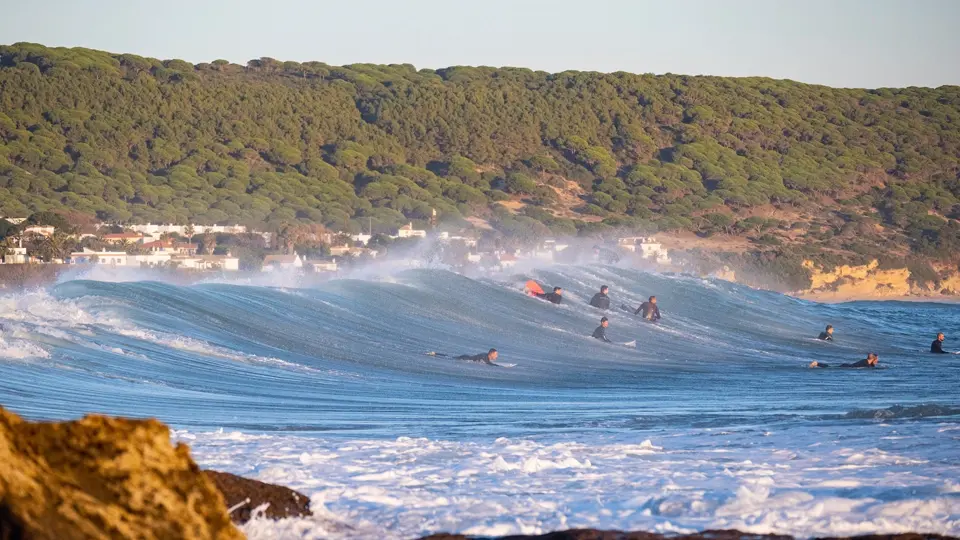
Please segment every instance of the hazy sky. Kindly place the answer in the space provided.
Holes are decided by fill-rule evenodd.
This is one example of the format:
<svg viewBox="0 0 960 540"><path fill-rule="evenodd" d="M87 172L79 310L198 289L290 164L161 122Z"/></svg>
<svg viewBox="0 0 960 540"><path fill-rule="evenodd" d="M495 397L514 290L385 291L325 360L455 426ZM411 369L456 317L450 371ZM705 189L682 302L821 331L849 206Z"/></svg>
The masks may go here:
<svg viewBox="0 0 960 540"><path fill-rule="evenodd" d="M180 58L196 63L222 58L238 63L263 56L300 61L317 60L336 65L360 62L405 63L432 68L460 65L518 66L555 72L569 69L739 76L758 75L839 86L935 86L960 83L960 0L664 0L659 2L620 0L311 0L0 0L0 44L27 41L54 46L81 46L167 59Z"/></svg>

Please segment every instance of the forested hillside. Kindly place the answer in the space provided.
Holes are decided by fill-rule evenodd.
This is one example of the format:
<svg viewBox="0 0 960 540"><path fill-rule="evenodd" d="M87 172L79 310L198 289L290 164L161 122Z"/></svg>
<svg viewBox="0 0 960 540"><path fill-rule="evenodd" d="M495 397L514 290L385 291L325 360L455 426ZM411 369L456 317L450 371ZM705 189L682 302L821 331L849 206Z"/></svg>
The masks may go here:
<svg viewBox="0 0 960 540"><path fill-rule="evenodd" d="M728 78L567 72L551 74L523 69L458 67L420 71L409 65L354 65L342 67L259 58L242 67L219 60L197 65L88 50L18 44L0 47L0 215L23 216L37 211L67 208L118 222L237 222L273 228L296 220L321 223L333 229L392 228L408 220L423 221L436 209L443 223L478 216L503 233L532 237L549 234L594 234L612 228L694 231L701 235L747 236L758 248L775 250L792 245L834 254L912 252L925 257L953 258L960 243L960 87L864 90L831 88L760 78Z"/></svg>

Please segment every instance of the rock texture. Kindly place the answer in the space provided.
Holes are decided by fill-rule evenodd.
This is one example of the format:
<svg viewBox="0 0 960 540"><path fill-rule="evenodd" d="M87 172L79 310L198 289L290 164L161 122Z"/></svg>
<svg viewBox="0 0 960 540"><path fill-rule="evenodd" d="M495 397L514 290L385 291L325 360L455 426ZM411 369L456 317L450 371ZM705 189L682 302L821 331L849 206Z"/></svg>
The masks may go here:
<svg viewBox="0 0 960 540"><path fill-rule="evenodd" d="M706 531L700 533L688 535L676 535L666 536L661 534L646 532L603 531L591 529L573 529L573 530L553 532L541 535L520 535L499 537L499 540L794 540L791 536L749 534L734 530ZM930 534L922 534L909 533L894 535L866 535L851 538L858 540L957 540L953 537ZM467 540L476 539L481 537L469 537L461 535L438 534L425 537L420 540ZM849 540L846 538L824 538L816 540Z"/></svg>
<svg viewBox="0 0 960 540"><path fill-rule="evenodd" d="M165 539L183 538L230 540L244 538L228 517L223 498L210 479L203 475L191 458L185 445L172 446L168 429L158 421L117 419L100 416L89 416L77 421L56 423L31 423L0 407L0 540L29 539L44 540L110 538Z"/></svg>
<svg viewBox="0 0 960 540"><path fill-rule="evenodd" d="M226 473L208 470L203 473L212 481L223 495L228 509L232 509L230 515L233 521L240 524L245 523L251 519L254 510L265 503L269 504L263 515L271 519L278 519L290 517L300 517L313 515L309 509L310 500L307 496L285 487L265 483Z"/></svg>

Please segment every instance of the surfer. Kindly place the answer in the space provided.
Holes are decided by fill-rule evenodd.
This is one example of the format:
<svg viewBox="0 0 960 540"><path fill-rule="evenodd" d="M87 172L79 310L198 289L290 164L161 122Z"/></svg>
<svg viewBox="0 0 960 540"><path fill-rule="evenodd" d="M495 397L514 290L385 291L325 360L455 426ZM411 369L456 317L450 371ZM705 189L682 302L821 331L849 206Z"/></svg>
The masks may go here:
<svg viewBox="0 0 960 540"><path fill-rule="evenodd" d="M873 353L869 353L866 359L853 363L844 364L833 366L839 368L873 368L877 366L879 359L877 354ZM831 365L816 361L814 361L808 366L812 368L827 368L831 367Z"/></svg>
<svg viewBox="0 0 960 540"><path fill-rule="evenodd" d="M610 300L608 294L609 287L607 285L603 285L598 293L593 296L590 302L590 306L604 310L609 309L610 304Z"/></svg>
<svg viewBox="0 0 960 540"><path fill-rule="evenodd" d="M492 347L487 353L482 353L474 355L461 355L453 357L453 359L494 365L498 357L498 350ZM449 358L449 355L433 352L427 354L431 356Z"/></svg>
<svg viewBox="0 0 960 540"><path fill-rule="evenodd" d="M826 325L825 331L821 332L817 339L827 341L833 341L833 335L834 329L832 325Z"/></svg>
<svg viewBox="0 0 960 540"><path fill-rule="evenodd" d="M543 299L555 304L560 304L562 300L562 293L563 291L561 287L554 287L553 292L549 293L535 293L536 297Z"/></svg>
<svg viewBox="0 0 960 540"><path fill-rule="evenodd" d="M634 313L636 315L642 315L643 318L651 322L657 322L662 318L657 304L657 300L656 296L650 296L647 302L641 304Z"/></svg>
<svg viewBox="0 0 960 540"><path fill-rule="evenodd" d="M603 317L600 322L600 326L595 329L592 335L593 338L601 340L610 344L611 340L606 337L605 333L609 323L607 318Z"/></svg>
<svg viewBox="0 0 960 540"><path fill-rule="evenodd" d="M943 341L945 340L945 336L942 332L937 334L936 340L932 341L930 353L946 354L950 354L943 350Z"/></svg>

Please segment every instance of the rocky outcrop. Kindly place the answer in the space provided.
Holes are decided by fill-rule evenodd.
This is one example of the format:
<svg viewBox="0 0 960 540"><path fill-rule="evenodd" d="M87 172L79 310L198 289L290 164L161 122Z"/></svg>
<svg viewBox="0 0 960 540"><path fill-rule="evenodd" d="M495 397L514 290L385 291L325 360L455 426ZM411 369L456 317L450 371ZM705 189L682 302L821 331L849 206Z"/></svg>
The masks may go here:
<svg viewBox="0 0 960 540"><path fill-rule="evenodd" d="M235 523L242 524L250 520L257 508L267 504L262 516L272 519L311 516L312 514L309 508L310 500L307 496L285 487L265 483L227 473L207 470L203 472L216 486L224 497L232 519Z"/></svg>
<svg viewBox="0 0 960 540"><path fill-rule="evenodd" d="M810 273L811 285L808 289L796 292L794 296L820 301L843 301L915 297L920 299L949 298L960 293L960 274L948 268L942 268L937 271L939 277L936 284L930 283L926 286L917 285L918 281L908 268L880 268L878 261L874 260L867 264L855 266L845 265L838 266L830 270L825 270L809 260L802 263Z"/></svg>
<svg viewBox="0 0 960 540"><path fill-rule="evenodd" d="M223 498L211 480L203 474L191 458L185 445L172 446L168 428L154 420L132 420L90 416L77 421L54 423L31 423L0 407L0 538L45 540L110 538L171 539L183 538L230 540L244 538L228 517Z"/></svg>
<svg viewBox="0 0 960 540"><path fill-rule="evenodd" d="M658 533L640 532L604 531L589 529L573 529L573 530L553 532L541 535L520 535L499 537L499 540L793 540L792 536L747 534L734 530L706 531L700 533L685 535L674 535L666 536ZM941 535L907 533L892 535L866 535L851 538L857 540L955 540L955 538ZM477 537L471 537L460 535L439 534L426 537L420 540L469 540ZM819 540L851 540L847 538L824 538Z"/></svg>

